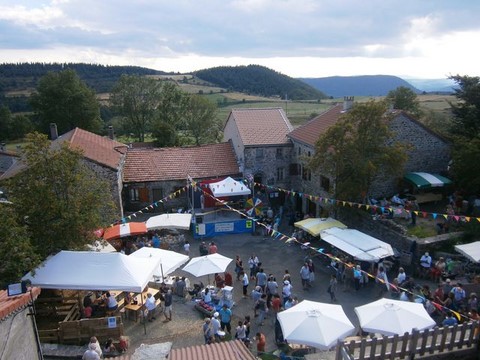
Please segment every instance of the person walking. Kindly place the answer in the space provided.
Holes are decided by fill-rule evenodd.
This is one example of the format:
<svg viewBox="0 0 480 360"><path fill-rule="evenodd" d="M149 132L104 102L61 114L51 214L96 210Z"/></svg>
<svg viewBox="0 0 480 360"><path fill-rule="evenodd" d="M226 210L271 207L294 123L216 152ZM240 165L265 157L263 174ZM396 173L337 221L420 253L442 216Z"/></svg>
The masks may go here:
<svg viewBox="0 0 480 360"><path fill-rule="evenodd" d="M255 339L257 342L257 355L262 355L264 352L265 354L266 339L265 335L263 333L257 332L256 335Z"/></svg>
<svg viewBox="0 0 480 360"><path fill-rule="evenodd" d="M241 279L241 274L243 270L243 262L239 255L236 255L235 266L235 271L237 279L237 281L240 281Z"/></svg>
<svg viewBox="0 0 480 360"><path fill-rule="evenodd" d="M222 308L221 308L219 312L221 324L221 330L225 332L225 328L230 335L231 333L231 325L232 311L228 308L226 304L224 304Z"/></svg>
<svg viewBox="0 0 480 360"><path fill-rule="evenodd" d="M267 312L268 311L267 304L266 300L267 298L266 294L262 294L260 298L257 302L255 306L255 310L258 311L258 315L257 324L258 326L262 326Z"/></svg>
<svg viewBox="0 0 480 360"><path fill-rule="evenodd" d="M145 302L145 306L148 312L147 315L147 319L150 323L151 321L156 319L155 317L156 301L154 297L151 293L147 293L147 298Z"/></svg>
<svg viewBox="0 0 480 360"><path fill-rule="evenodd" d="M306 261L300 270L300 273L303 290L309 290L310 283L310 270L307 262Z"/></svg>
<svg viewBox="0 0 480 360"><path fill-rule="evenodd" d="M247 293L249 284L249 276L242 270L241 274L242 279L243 293L243 298L245 298L247 297Z"/></svg>
<svg viewBox="0 0 480 360"><path fill-rule="evenodd" d="M218 321L219 315L218 311L217 313L216 311L211 319L212 332L216 342L220 342L221 338L219 332L221 328L221 324L219 320Z"/></svg>
<svg viewBox="0 0 480 360"><path fill-rule="evenodd" d="M164 321L171 321L172 319L172 309L173 299L172 290L170 289L169 288L167 292L164 296L164 302L165 300L164 307L164 315L166 320Z"/></svg>
<svg viewBox="0 0 480 360"><path fill-rule="evenodd" d="M337 279L335 274L332 274L331 277L329 286L328 291L330 295L331 298L331 302L335 302L337 301L336 297L337 283Z"/></svg>
<svg viewBox="0 0 480 360"><path fill-rule="evenodd" d="M211 322L210 318L206 317L202 328L205 342L206 345L211 344L212 340L212 331Z"/></svg>
<svg viewBox="0 0 480 360"><path fill-rule="evenodd" d="M189 256L190 254L190 245L189 241L185 241L184 245L183 246L184 251L185 255Z"/></svg>

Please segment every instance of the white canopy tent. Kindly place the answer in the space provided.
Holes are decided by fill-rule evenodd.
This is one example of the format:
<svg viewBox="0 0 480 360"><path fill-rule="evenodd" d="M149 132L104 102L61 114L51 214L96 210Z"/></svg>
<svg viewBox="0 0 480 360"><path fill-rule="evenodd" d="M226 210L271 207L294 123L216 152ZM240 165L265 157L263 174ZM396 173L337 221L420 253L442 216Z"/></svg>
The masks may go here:
<svg viewBox="0 0 480 360"><path fill-rule="evenodd" d="M472 243L460 245L455 245L455 250L471 260L475 262L480 262L480 241L477 241Z"/></svg>
<svg viewBox="0 0 480 360"><path fill-rule="evenodd" d="M241 181L237 181L230 177L225 178L225 179L218 182L212 183L209 184L209 187L215 197L237 196L242 195L247 195L251 194L251 190Z"/></svg>
<svg viewBox="0 0 480 360"><path fill-rule="evenodd" d="M142 247L131 254L130 257L134 257L142 259L149 258L153 258L159 261L159 264L155 271L153 275L154 277L161 278L168 275L174 271L189 260L189 256L172 251L160 249L149 247Z"/></svg>
<svg viewBox="0 0 480 360"><path fill-rule="evenodd" d="M149 259L128 256L118 252L110 253L88 251L62 251L49 258L39 267L35 271L35 275L31 272L24 276L22 280L28 280L35 286L47 289L94 290L115 290L135 292L139 293L147 286L159 264L159 260L153 257Z"/></svg>
<svg viewBox="0 0 480 360"><path fill-rule="evenodd" d="M394 255L392 246L380 240L356 230L352 229L330 228L321 232L321 239L329 243L335 247L354 257L357 260L373 262L379 261L380 259Z"/></svg>
<svg viewBox="0 0 480 360"><path fill-rule="evenodd" d="M175 213L167 213L156 216L150 217L146 222L147 229L150 230L170 228L176 229L189 230L192 216L191 214Z"/></svg>

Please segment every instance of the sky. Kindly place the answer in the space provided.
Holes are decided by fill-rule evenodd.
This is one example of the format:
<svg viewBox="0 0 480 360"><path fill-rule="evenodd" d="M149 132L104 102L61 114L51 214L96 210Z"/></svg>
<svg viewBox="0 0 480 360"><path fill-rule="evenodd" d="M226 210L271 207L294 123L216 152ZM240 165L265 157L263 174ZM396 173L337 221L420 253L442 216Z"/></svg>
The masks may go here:
<svg viewBox="0 0 480 360"><path fill-rule="evenodd" d="M109 65L135 65L164 71L185 73L218 66L231 66L255 64L262 65L292 77L316 77L364 75L396 75L404 78L439 79L454 75L479 76L480 1L476 0L274 0L7 0L0 0L0 63L23 62L80 62Z"/></svg>

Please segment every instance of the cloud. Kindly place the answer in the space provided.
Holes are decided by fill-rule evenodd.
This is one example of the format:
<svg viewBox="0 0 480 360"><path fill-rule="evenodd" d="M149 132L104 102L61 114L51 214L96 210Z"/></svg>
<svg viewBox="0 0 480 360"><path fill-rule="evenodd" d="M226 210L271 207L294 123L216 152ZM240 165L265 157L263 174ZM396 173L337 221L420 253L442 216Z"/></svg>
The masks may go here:
<svg viewBox="0 0 480 360"><path fill-rule="evenodd" d="M249 60L275 63L303 59L303 63L313 63L308 59L316 59L318 64L326 64L328 59L335 59L334 65L355 63L354 59L363 59L357 66L360 74L363 64L393 64L395 59L417 59L419 65L434 56L442 60L438 63L450 66L453 55L460 62L466 62L464 54L471 54L472 42L469 47L465 39L471 40L480 30L477 15L480 9L480 2L470 2L463 7L446 0L432 1L405 0L401 3L378 0L363 1L337 0L320 1L316 0L143 0L124 2L109 0L85 0L81 1L53 0L40 5L34 0L4 0L0 6L0 62L14 55L10 50L23 49L22 54L31 53L33 58L56 52L59 59L68 57L72 52L89 57L119 62L132 61L132 65L156 63L160 65L170 59L177 59L179 64L197 59L189 65L192 70L201 59L202 64L215 63L224 59L227 64L233 59L242 63ZM35 52L38 48L46 51Z"/></svg>

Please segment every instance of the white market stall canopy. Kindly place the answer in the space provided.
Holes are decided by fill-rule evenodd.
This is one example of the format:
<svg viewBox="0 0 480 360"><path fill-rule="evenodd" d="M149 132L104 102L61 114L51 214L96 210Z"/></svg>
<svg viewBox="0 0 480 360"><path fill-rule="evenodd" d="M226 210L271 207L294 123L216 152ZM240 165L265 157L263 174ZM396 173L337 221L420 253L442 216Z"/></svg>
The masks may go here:
<svg viewBox="0 0 480 360"><path fill-rule="evenodd" d="M192 215L187 213L188 214L178 213L166 213L168 214L163 214L156 216L150 217L146 222L147 230L164 229L166 228L175 229L189 230L192 217Z"/></svg>
<svg viewBox="0 0 480 360"><path fill-rule="evenodd" d="M242 195L247 195L251 194L251 190L241 181L237 181L230 177L228 177L223 180L218 182L212 183L209 184L209 187L215 197L237 196Z"/></svg>
<svg viewBox="0 0 480 360"><path fill-rule="evenodd" d="M330 228L321 232L321 239L327 242L358 260L371 262L380 260L380 259L394 255L391 245L359 231L358 230L350 229Z"/></svg>
<svg viewBox="0 0 480 360"><path fill-rule="evenodd" d="M475 262L480 262L480 241L477 241L472 243L460 245L455 245L455 250L471 260Z"/></svg>
<svg viewBox="0 0 480 360"><path fill-rule="evenodd" d="M418 189L428 189L436 187L443 187L452 184L452 181L445 177L440 175L427 173L423 172L411 172L404 175L404 179L408 181L414 185Z"/></svg>
<svg viewBox="0 0 480 360"><path fill-rule="evenodd" d="M189 256L172 251L161 249L154 248L150 247L142 247L131 254L130 257L134 257L142 259L145 258L154 258L159 261L159 265L156 269L154 273L154 277L162 278L162 274L164 276L168 275L174 271L189 260Z"/></svg>
<svg viewBox="0 0 480 360"><path fill-rule="evenodd" d="M62 251L49 258L35 270L35 276L31 272L24 276L22 280L29 280L33 286L49 289L92 290L115 290L135 292L141 292L147 286L159 264L159 260L154 258L148 259L128 256L121 253L108 253L89 251Z"/></svg>
<svg viewBox="0 0 480 360"><path fill-rule="evenodd" d="M321 231L334 227L343 228L348 227L339 221L332 218L311 218L303 220L294 223L295 227L298 227L314 236L320 235Z"/></svg>

